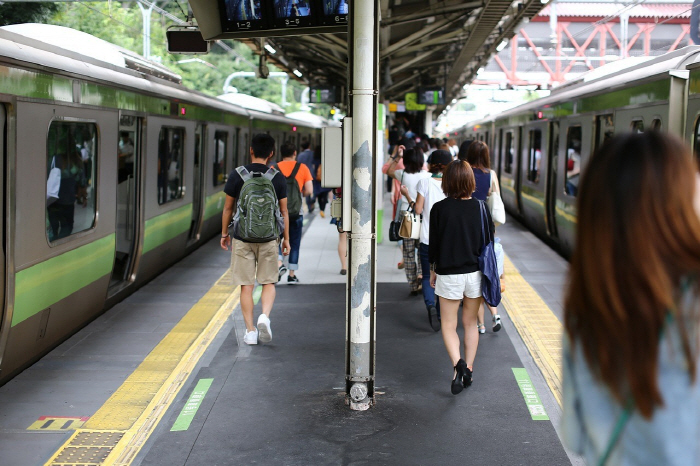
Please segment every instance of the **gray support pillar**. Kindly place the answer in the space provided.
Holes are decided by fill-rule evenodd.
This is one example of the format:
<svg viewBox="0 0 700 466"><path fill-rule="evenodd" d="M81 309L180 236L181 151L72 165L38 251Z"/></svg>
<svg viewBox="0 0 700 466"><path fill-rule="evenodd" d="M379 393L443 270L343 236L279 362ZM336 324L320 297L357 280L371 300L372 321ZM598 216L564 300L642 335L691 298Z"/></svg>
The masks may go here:
<svg viewBox="0 0 700 466"><path fill-rule="evenodd" d="M374 403L376 280L375 272L376 254L376 204L374 184L378 96L378 34L379 0L354 0L350 6L349 46L350 60L350 98L352 122L352 186L342 194L351 194L352 220L349 231L349 280L350 290L346 307L347 324L346 345L346 399L352 410L366 410Z"/></svg>
<svg viewBox="0 0 700 466"><path fill-rule="evenodd" d="M147 60L150 59L151 52L150 43L151 19L151 15L153 10L156 5L157 1L153 1L146 9L141 3L137 3L142 13L143 23L142 27L143 35L143 55Z"/></svg>
<svg viewBox="0 0 700 466"><path fill-rule="evenodd" d="M435 108L429 105L426 109L424 124L424 133L431 137L433 132L433 115Z"/></svg>

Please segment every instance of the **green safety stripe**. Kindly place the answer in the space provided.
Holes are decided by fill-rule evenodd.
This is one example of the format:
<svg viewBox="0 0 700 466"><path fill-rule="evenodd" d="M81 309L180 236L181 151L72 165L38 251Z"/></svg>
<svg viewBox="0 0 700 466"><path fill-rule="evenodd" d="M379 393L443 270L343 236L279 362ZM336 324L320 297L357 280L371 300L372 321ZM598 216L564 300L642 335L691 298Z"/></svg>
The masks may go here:
<svg viewBox="0 0 700 466"><path fill-rule="evenodd" d="M14 309L12 319L12 327L16 325L112 272L115 250L115 233L110 235L20 271L16 273L15 298Z"/></svg>
<svg viewBox="0 0 700 466"><path fill-rule="evenodd" d="M81 82L81 103L85 105L114 108L144 112L161 115L170 115L170 101L167 99L148 96L131 91L124 90L88 82Z"/></svg>
<svg viewBox="0 0 700 466"><path fill-rule="evenodd" d="M68 102L73 102L73 95L72 80L60 76L34 72L17 68L10 68L6 66L0 66L0 93L2 93L26 97Z"/></svg>
<svg viewBox="0 0 700 466"><path fill-rule="evenodd" d="M187 431L197 412L213 381L212 377L207 379L200 379L191 394L172 427L169 431Z"/></svg>
<svg viewBox="0 0 700 466"><path fill-rule="evenodd" d="M204 220L207 220L214 216L222 214L226 195L223 191L213 195L206 198L204 216Z"/></svg>
<svg viewBox="0 0 700 466"><path fill-rule="evenodd" d="M550 420L536 390L525 368L511 368L524 398L532 419L535 420Z"/></svg>
<svg viewBox="0 0 700 466"><path fill-rule="evenodd" d="M183 233L188 232L190 228L192 219L192 204L186 205L145 221L144 247L143 252L144 254L150 251Z"/></svg>
<svg viewBox="0 0 700 466"><path fill-rule="evenodd" d="M291 123L285 123L274 121L255 119L252 122L253 128L263 130L267 129L271 130L290 131L291 127L296 125L303 126L305 125L301 122L293 124Z"/></svg>

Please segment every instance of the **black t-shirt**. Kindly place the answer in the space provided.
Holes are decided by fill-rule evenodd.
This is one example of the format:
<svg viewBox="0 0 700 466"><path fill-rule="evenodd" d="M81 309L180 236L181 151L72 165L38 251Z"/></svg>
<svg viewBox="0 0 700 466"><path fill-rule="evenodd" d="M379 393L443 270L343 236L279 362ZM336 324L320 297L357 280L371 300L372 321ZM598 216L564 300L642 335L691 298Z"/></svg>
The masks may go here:
<svg viewBox="0 0 700 466"><path fill-rule="evenodd" d="M233 170L230 174L223 191L228 195L238 200L239 195L244 182L236 170ZM272 180L278 201L287 198L286 188L287 190L286 179L282 173L278 172ZM254 163L244 166L250 173L255 172L266 173L270 168L263 164Z"/></svg>
<svg viewBox="0 0 700 466"><path fill-rule="evenodd" d="M434 204L431 209L430 216L429 263L436 263L436 273L440 275L462 274L475 272L479 270L478 259L484 243L481 221L481 212L479 202L476 198L461 200L449 197ZM492 236L495 230L489 210L485 208L488 225L483 226L485 231L491 231Z"/></svg>
<svg viewBox="0 0 700 466"><path fill-rule="evenodd" d="M235 169L230 174L224 188L224 193L238 200L244 181ZM280 171L273 177L272 181L278 201L287 198L286 189L287 191L287 186L286 179ZM263 164L254 163L244 166L250 173L255 172L266 173L270 168ZM234 239L242 240L234 232Z"/></svg>

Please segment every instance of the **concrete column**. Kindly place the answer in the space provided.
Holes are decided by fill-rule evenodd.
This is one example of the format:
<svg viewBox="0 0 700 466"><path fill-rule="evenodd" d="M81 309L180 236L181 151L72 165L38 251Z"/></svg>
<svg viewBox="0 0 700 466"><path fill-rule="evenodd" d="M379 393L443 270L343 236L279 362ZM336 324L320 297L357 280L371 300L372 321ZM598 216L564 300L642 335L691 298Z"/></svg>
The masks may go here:
<svg viewBox="0 0 700 466"><path fill-rule="evenodd" d="M424 124L424 133L431 137L432 137L433 125L433 116L434 108L432 107L426 107L426 110Z"/></svg>
<svg viewBox="0 0 700 466"><path fill-rule="evenodd" d="M350 5L349 47L350 85L350 114L352 118L352 187L344 187L344 195L351 194L352 216L349 236L349 283L350 287L346 309L348 327L346 337L346 399L352 410L366 410L372 405L374 398L375 359L376 259L376 200L375 193L376 142L378 95L378 34L379 0L354 0Z"/></svg>

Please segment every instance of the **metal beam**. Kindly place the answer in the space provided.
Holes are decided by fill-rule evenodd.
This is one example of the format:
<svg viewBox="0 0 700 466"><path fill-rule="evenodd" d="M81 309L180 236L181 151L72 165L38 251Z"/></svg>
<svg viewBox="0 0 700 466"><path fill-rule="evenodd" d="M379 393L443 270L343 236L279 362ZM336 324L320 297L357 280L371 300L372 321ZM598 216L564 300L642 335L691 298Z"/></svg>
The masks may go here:
<svg viewBox="0 0 700 466"><path fill-rule="evenodd" d="M476 1L472 2L448 6L444 6L445 2L441 2L443 6L437 5L422 9L420 12L408 14L393 16L391 18L383 19L381 26L384 27L416 21L440 15L456 12L463 12L483 6L484 2L482 1Z"/></svg>
<svg viewBox="0 0 700 466"><path fill-rule="evenodd" d="M447 33L419 43L417 45L406 47L397 52L395 56L402 56L416 52L430 46L446 43L456 42L461 39L460 36L466 34L466 30L463 28Z"/></svg>
<svg viewBox="0 0 700 466"><path fill-rule="evenodd" d="M308 35L303 35L296 38L297 40L301 40L333 50L338 52L346 56L347 56L347 43L344 48L334 43L330 43L314 36Z"/></svg>
<svg viewBox="0 0 700 466"><path fill-rule="evenodd" d="M413 43L426 38L429 35L442 29L463 16L463 13L451 14L448 18L433 23L389 46L381 52L381 58L386 58L399 50Z"/></svg>
<svg viewBox="0 0 700 466"><path fill-rule="evenodd" d="M413 66L428 57L443 50L444 46L438 47L426 52L419 54L413 58L397 66L391 68L390 73L393 75Z"/></svg>

